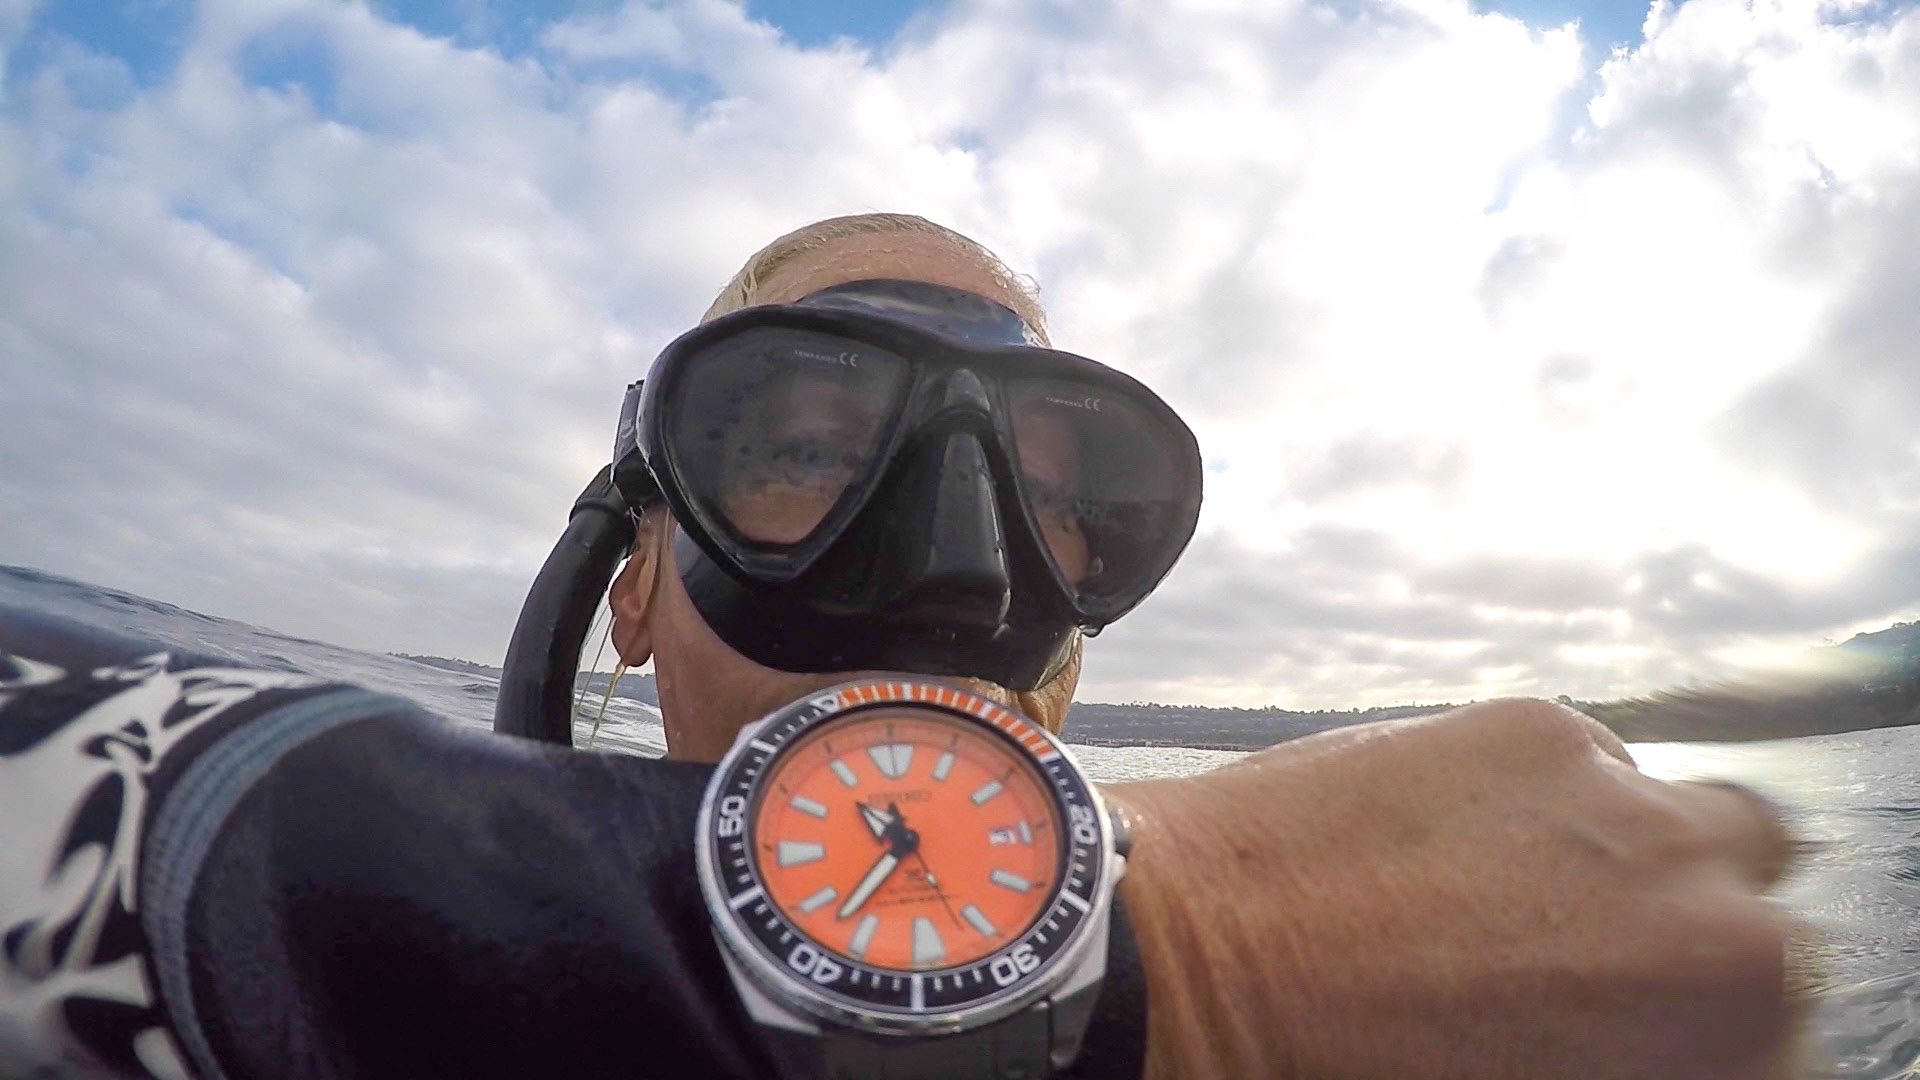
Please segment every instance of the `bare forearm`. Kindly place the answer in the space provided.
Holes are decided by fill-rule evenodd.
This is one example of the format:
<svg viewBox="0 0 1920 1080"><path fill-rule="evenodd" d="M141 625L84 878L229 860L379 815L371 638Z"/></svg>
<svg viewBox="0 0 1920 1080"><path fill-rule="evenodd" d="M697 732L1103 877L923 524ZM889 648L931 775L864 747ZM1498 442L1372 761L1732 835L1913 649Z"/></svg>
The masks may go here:
<svg viewBox="0 0 1920 1080"><path fill-rule="evenodd" d="M1272 934L1256 934L1236 916L1241 907L1208 902L1225 883L1202 871L1185 869L1229 859L1278 858L1278 852L1239 850L1192 803L1194 792L1177 784L1153 781L1112 786L1103 794L1126 808L1133 825L1133 850L1120 891L1131 915L1148 991L1147 1078L1151 1079L1218 1075L1271 1077L1280 1080L1298 1074L1274 1052L1290 1041L1273 1038L1273 1028L1305 1003L1286 978L1289 943ZM1238 975L1232 985L1209 976L1222 965L1232 965ZM1281 902L1279 897L1241 898L1261 904ZM1254 994L1242 977L1252 974Z"/></svg>

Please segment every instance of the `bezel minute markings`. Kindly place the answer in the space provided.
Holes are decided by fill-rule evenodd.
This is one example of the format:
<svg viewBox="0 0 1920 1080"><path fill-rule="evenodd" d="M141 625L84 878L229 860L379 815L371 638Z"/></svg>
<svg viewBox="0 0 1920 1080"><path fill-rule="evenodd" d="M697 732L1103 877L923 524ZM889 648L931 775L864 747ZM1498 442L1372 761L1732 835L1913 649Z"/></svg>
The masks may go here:
<svg viewBox="0 0 1920 1080"><path fill-rule="evenodd" d="M756 984L805 1015L878 1033L969 1028L1008 1015L1058 984L1092 945L1088 932L1112 859L1097 795L1049 734L992 703L943 684L893 681L845 684L783 710L731 750L712 779L701 812L700 876L720 939ZM902 857L881 888L844 919L834 917L868 868L888 850L857 806L895 809L921 838L920 856ZM994 862L942 866L941 828L963 829L967 842L996 853ZM1012 760L1029 762L1031 782L993 764L1000 750L972 746L969 732L1005 743ZM928 743L923 722L907 710L942 714L962 732ZM1020 924L1005 921L1013 881L1021 885ZM942 890L952 905L945 910L914 894L931 886ZM940 806L952 806L960 818L946 826ZM1005 837L993 848L988 833Z"/></svg>

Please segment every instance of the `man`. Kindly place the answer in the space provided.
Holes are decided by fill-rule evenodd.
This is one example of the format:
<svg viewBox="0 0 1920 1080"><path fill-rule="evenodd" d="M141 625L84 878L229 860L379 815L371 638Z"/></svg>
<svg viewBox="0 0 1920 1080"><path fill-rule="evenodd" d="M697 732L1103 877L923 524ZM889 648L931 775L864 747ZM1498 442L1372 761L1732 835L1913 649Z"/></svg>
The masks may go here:
<svg viewBox="0 0 1920 1080"><path fill-rule="evenodd" d="M1154 982L1154 1065L1174 1075L1505 1076L1762 1076L1781 1049L1790 1010L1783 984L1785 917L1758 895L1786 870L1787 836L1757 801L1730 787L1660 784L1639 774L1617 738L1584 715L1543 701L1481 704L1426 723L1373 725L1276 748L1213 776L1110 788L1147 831L1123 892L1147 936L1182 942L1186 965ZM673 563L672 517L658 505L643 516L634 555L611 591L616 649L630 666L653 658L672 756L716 762L744 724L845 675L799 675L758 665L721 642L687 597ZM1038 304L991 252L918 217L868 215L820 222L778 239L752 258L706 315L709 319L756 304L784 304L849 281L901 277L963 289L1020 312L1034 341L1047 340ZM1077 636L1070 661L1043 687L1018 693L976 679L970 685L1060 731L1080 672ZM1227 895L1264 898L1216 912L1208 902ZM1585 1012L1612 989L1617 1013Z"/></svg>
<svg viewBox="0 0 1920 1080"><path fill-rule="evenodd" d="M453 730L400 703L287 676L236 671L0 611L0 952L0 1064L170 1076L770 1075L782 1059L750 1022L723 971L692 879L692 814L709 771L697 765L580 754ZM1544 702L1479 704L1436 719L1349 729L1275 748L1203 777L1112 786L1105 795L1130 815L1134 838L1107 984L1074 1074L1173 1077L1771 1078L1789 1076L1795 1008L1784 985L1789 922L1763 895L1787 865L1788 838L1759 801L1728 787L1662 784L1639 775L1616 738L1580 714ZM748 722L850 672L794 672L754 661L722 636L748 641L688 592L687 523L655 504L643 511L632 558L612 589L617 648L629 664L654 659L674 758L716 761ZM1036 307L979 246L917 219L872 217L802 229L754 260L717 308L788 302L879 279L955 289L1017 314L1031 338L1044 341ZM968 684L1058 730L1078 679L1079 636L1067 632L1046 664L1027 665L1018 691L976 678ZM991 559L937 585L932 611L1024 603ZM735 471L714 498L754 498L797 536L811 526L789 478L768 502L766 470ZM1098 558L1035 512L1052 565ZM1029 475L1068 484L1088 462L1046 452Z"/></svg>

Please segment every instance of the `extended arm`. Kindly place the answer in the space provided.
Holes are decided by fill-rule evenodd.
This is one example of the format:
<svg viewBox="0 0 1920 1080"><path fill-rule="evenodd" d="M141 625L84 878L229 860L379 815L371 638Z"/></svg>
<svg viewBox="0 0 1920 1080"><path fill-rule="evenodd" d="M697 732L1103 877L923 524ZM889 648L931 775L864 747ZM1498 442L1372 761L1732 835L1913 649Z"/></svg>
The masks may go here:
<svg viewBox="0 0 1920 1080"><path fill-rule="evenodd" d="M457 728L398 700L289 673L247 671L0 610L0 1024L0 1072L48 1067L71 1074L299 1078L546 1075L748 1077L770 1075L768 1052L728 983L693 882L693 820L707 768L569 751ZM1120 933L1104 1002L1078 1076L1138 1076L1144 1032L1140 973Z"/></svg>

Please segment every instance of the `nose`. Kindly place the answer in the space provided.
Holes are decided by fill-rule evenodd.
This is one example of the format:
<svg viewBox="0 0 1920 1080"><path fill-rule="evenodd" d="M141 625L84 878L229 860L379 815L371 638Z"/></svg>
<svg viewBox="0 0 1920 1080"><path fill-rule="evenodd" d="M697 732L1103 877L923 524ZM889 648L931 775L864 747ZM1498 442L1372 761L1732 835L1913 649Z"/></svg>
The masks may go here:
<svg viewBox="0 0 1920 1080"><path fill-rule="evenodd" d="M959 623L991 629L1001 626L1010 607L1011 589L1005 542L986 454L976 434L958 430L924 452L917 483L908 488L923 493L908 504L925 508L923 514L908 510L895 521L900 530L894 550L906 557L898 589L890 607L916 622Z"/></svg>

